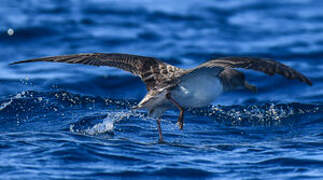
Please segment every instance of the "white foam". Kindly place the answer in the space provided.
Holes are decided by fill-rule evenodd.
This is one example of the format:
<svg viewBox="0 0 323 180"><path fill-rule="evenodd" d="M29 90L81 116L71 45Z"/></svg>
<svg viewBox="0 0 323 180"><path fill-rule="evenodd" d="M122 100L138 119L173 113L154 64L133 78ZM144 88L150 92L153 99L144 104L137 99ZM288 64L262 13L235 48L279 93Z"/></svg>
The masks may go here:
<svg viewBox="0 0 323 180"><path fill-rule="evenodd" d="M0 111L4 109L11 104L13 100L11 99L7 102L5 102L0 105Z"/></svg>
<svg viewBox="0 0 323 180"><path fill-rule="evenodd" d="M91 127L86 128L85 130L75 129L75 125L73 123L70 127L70 131L75 133L79 133L89 135L98 135L103 134L112 133L114 129L114 124L124 119L129 119L131 115L132 116L140 116L140 114L137 114L130 111L126 111L128 112L108 112L106 117L104 118L102 122L98 123Z"/></svg>
<svg viewBox="0 0 323 180"><path fill-rule="evenodd" d="M10 105L13 101L13 99L18 99L24 96L25 94L25 92L23 91L20 93L19 93L13 97L12 96L8 102L5 102L0 105L0 111L4 109Z"/></svg>

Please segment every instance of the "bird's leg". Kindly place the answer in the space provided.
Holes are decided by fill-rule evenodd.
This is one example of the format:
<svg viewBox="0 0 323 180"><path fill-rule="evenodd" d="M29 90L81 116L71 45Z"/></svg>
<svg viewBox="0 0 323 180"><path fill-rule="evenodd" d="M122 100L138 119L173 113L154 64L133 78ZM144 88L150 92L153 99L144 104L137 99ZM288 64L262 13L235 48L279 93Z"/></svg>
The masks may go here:
<svg viewBox="0 0 323 180"><path fill-rule="evenodd" d="M169 102L171 102L178 108L180 112L177 123L178 125L181 130L183 129L183 123L184 111L183 107L180 106L179 103L177 103L175 99L172 98L170 93L167 93L166 96L167 99L171 101Z"/></svg>
<svg viewBox="0 0 323 180"><path fill-rule="evenodd" d="M157 126L159 135L159 141L157 142L162 143L163 141L162 130L161 129L160 122L160 118L159 118L155 121L157 122Z"/></svg>

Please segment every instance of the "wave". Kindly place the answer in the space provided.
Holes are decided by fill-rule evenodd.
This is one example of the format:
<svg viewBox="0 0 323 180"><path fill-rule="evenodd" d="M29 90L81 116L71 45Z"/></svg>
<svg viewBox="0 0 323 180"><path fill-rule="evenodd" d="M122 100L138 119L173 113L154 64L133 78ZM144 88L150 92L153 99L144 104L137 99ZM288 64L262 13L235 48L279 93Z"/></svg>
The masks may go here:
<svg viewBox="0 0 323 180"><path fill-rule="evenodd" d="M73 133L95 136L99 135L110 136L114 134L114 128L116 124L123 120L135 119L144 120L150 120L145 111L133 111L132 107L138 103L138 101L129 99L124 100L120 99L86 96L70 93L65 91L51 92L24 91L0 101L0 120L5 126L1 127L11 126L13 128L11 121L17 122L16 124L21 129L30 128L31 124L36 124L35 130L40 126L48 126L48 122L43 122L43 119L51 120L53 124L57 124L56 119L63 119L62 126L50 126L49 129L55 130L54 128L65 126L63 129L67 129ZM263 126L267 127L274 126L291 126L300 125L306 126L323 123L319 116L323 114L323 107L320 105L293 103L284 104L266 103L267 104L254 105L216 106L212 106L204 108L187 109L187 113L186 118L194 123L196 118L201 119L206 118L224 125L235 126ZM168 111L162 119L168 119L177 120L177 112ZM144 125L140 124L137 128L141 129ZM136 130L136 127L131 128Z"/></svg>
<svg viewBox="0 0 323 180"><path fill-rule="evenodd" d="M301 167L305 165L308 167L311 166L321 166L323 165L323 161L319 160L307 159L289 158L272 158L274 159L270 159L255 163L255 164L260 165L270 165L287 166L291 166L295 167L296 166L301 166Z"/></svg>

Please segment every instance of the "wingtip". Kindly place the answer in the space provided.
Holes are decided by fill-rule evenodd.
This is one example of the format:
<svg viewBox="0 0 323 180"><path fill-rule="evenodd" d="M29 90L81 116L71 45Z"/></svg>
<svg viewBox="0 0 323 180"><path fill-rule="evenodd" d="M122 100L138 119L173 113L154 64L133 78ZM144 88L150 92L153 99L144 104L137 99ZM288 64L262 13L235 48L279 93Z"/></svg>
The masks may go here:
<svg viewBox="0 0 323 180"><path fill-rule="evenodd" d="M10 63L9 66L17 64L20 64L17 62L12 62L14 63Z"/></svg>
<svg viewBox="0 0 323 180"><path fill-rule="evenodd" d="M304 82L308 85L311 86L313 85L312 81L308 79L308 78L304 76L305 77L301 80Z"/></svg>
<svg viewBox="0 0 323 180"><path fill-rule="evenodd" d="M19 64L32 62L36 62L36 61L32 59L33 60L26 60L16 61L9 64L10 65L14 65Z"/></svg>

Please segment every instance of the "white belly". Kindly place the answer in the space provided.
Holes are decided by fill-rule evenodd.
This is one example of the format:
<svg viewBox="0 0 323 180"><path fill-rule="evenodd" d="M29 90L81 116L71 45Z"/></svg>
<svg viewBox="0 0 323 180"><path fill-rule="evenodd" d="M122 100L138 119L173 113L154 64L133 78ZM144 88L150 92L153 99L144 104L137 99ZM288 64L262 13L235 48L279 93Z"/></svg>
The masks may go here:
<svg viewBox="0 0 323 180"><path fill-rule="evenodd" d="M223 86L218 77L208 74L200 74L202 75L192 77L180 83L177 88L173 89L171 93L172 96L181 106L186 107L201 107L206 106L212 103L216 98L218 96L222 93L223 89Z"/></svg>

